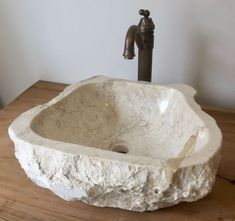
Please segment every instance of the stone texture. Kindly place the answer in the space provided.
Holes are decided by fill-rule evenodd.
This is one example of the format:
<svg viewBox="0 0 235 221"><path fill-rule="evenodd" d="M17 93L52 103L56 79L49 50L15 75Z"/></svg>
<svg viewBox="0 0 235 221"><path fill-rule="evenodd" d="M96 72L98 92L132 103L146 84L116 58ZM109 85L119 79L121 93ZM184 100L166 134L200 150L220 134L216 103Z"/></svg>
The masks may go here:
<svg viewBox="0 0 235 221"><path fill-rule="evenodd" d="M210 192L213 185L220 157L221 133L214 120L201 110L200 106L194 101L195 90L185 85L160 85L107 78L102 76L98 76L67 87L65 91L48 103L36 107L19 116L12 124L9 129L9 134L15 145L16 156L25 172L36 184L49 189L66 200L81 200L92 205L114 207L138 211L154 210L176 204L182 201L193 201L201 198Z"/></svg>

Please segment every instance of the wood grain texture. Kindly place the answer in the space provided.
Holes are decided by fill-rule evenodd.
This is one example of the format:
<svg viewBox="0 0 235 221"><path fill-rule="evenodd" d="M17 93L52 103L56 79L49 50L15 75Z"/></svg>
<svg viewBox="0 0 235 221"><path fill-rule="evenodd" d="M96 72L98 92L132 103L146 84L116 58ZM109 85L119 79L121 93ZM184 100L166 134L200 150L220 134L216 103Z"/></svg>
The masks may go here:
<svg viewBox="0 0 235 221"><path fill-rule="evenodd" d="M47 82L39 81L14 100L14 101L0 111L0 220L16 221L21 220L30 221L34 220L57 221L77 220L82 221L109 221L113 220L118 221L161 221L170 221L174 220L184 221L188 220L197 221L202 220L235 221L235 186L230 181L235 179L235 110L230 110L204 106L204 110L214 117L222 130L224 138L223 145L223 157L216 182L212 192L205 198L196 202L190 203L180 203L179 205L153 212L141 213L109 208L99 208L87 205L81 202L68 202L61 199L48 190L37 186L27 178L20 166L14 155L14 146L8 136L7 130L11 122L21 113L39 104L45 103L60 93L66 85Z"/></svg>

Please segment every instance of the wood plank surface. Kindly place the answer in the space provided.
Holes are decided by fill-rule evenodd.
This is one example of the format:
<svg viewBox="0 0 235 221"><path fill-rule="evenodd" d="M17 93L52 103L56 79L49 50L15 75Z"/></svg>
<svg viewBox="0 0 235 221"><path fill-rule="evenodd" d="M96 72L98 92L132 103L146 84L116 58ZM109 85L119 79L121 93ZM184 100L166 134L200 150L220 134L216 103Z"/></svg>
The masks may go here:
<svg viewBox="0 0 235 221"><path fill-rule="evenodd" d="M218 175L222 177L226 178L232 181L235 181L235 110L229 109L220 108L203 105L203 110L207 112L209 114L215 119L216 119L217 123L221 130L223 135L222 152L222 160L220 164L220 166L218 170Z"/></svg>
<svg viewBox="0 0 235 221"><path fill-rule="evenodd" d="M178 205L152 212L141 213L109 208L100 208L87 205L81 202L68 202L61 199L48 190L39 187L29 180L20 166L14 155L14 147L12 142L8 136L7 130L11 122L21 113L39 104L45 103L60 93L66 85L40 81L28 89L11 103L0 111L0 221L17 221L21 220L30 221L61 221L73 220L84 221L167 221L184 221L188 220L197 221L201 220L210 221L235 221L235 186L231 181L235 180L235 111L231 110L204 106L204 110L214 117L222 130L224 139L223 144L223 157L214 188L212 192L206 197L196 202L188 203L181 203Z"/></svg>

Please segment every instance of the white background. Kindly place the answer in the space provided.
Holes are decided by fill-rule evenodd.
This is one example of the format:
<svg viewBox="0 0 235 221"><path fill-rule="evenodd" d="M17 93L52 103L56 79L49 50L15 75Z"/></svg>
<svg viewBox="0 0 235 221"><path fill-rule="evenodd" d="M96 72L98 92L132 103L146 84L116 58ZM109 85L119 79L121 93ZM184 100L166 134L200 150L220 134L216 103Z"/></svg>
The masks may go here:
<svg viewBox="0 0 235 221"><path fill-rule="evenodd" d="M121 78L137 80L137 57L132 61L124 60L122 56L125 35L129 25L138 24L140 17L137 12L140 8L149 9L156 25L154 54L153 59L153 81L160 83L186 83L195 87L199 92L201 101L205 103L235 108L235 0L82 0L0 0L0 103L7 104L19 94L39 79L57 82L73 83L94 75L101 74Z"/></svg>

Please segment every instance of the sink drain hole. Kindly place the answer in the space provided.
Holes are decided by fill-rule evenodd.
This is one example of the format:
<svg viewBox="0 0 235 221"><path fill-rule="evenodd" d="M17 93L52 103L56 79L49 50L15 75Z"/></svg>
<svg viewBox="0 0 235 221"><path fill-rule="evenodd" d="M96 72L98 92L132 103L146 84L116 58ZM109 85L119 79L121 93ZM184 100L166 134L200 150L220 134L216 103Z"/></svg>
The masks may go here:
<svg viewBox="0 0 235 221"><path fill-rule="evenodd" d="M114 146L112 149L112 151L120 153L125 154L129 152L129 150L126 146L122 145L116 145L118 146Z"/></svg>

